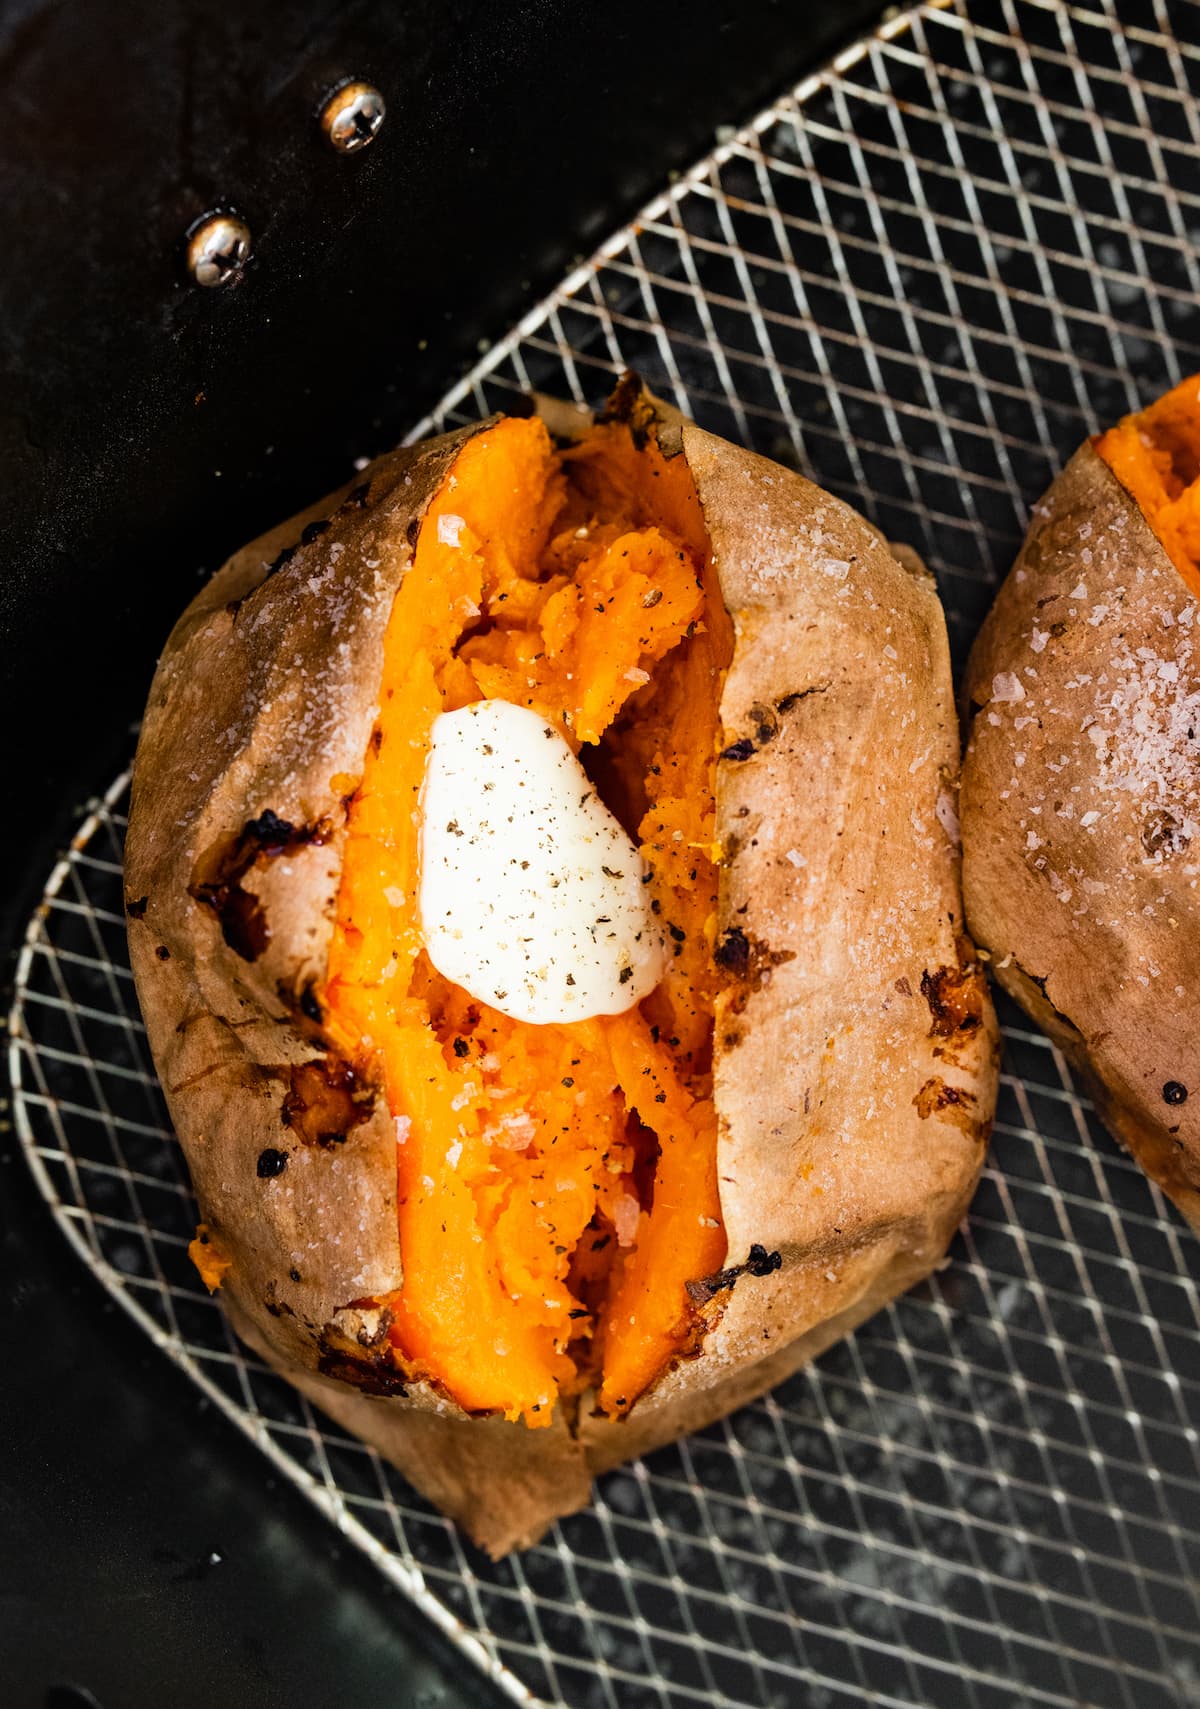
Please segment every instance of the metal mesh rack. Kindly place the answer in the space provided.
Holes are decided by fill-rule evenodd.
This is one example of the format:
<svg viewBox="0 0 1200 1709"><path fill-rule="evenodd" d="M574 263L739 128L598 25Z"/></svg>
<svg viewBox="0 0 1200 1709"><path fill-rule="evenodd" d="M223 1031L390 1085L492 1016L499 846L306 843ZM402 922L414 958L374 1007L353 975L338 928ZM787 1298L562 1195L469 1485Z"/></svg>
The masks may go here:
<svg viewBox="0 0 1200 1709"><path fill-rule="evenodd" d="M595 1504L524 1556L490 1566L390 1470L242 1352L186 1262L195 1213L146 1050L125 953L121 890L124 778L98 804L49 880L20 961L11 1045L19 1134L58 1223L110 1291L276 1463L516 1700L585 1709L890 1705L1166 1709L1200 1702L1200 1247L1102 1130L1059 1054L1009 1007L999 1120L983 1184L947 1268L756 1406L600 1481ZM1200 366L1200 12L1193 0L958 0L900 13L736 134L611 241L495 348L418 432L478 415L530 387L594 402L625 363L715 430L797 465L923 553L939 577L959 664L1035 498L1079 438Z"/></svg>

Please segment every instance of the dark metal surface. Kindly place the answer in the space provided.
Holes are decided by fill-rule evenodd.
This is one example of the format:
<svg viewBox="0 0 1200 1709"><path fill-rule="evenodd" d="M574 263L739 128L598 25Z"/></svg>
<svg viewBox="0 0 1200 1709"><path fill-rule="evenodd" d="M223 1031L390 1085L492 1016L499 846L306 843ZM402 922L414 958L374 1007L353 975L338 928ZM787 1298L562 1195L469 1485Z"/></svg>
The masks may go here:
<svg viewBox="0 0 1200 1709"><path fill-rule="evenodd" d="M514 317L668 176L880 8L878 4L729 0L584 8L557 0L262 5L224 8L197 0L12 0L0 17L0 199L10 240L0 247L0 714L12 824L0 857L0 943L7 951L83 793L122 762L164 632L203 571L258 529L343 477L351 457L395 440ZM10 1709L67 1709L54 1685L89 1687L104 1709L375 1705L435 1709L458 1702L390 1593L289 1490L268 1487L260 1461L110 1309L63 1245L0 1132L0 1704ZM256 250L242 285L205 293L186 282L182 235L205 209L231 204L247 216ZM362 156L339 158L314 122L320 96L344 76L369 77L388 100L387 124Z"/></svg>

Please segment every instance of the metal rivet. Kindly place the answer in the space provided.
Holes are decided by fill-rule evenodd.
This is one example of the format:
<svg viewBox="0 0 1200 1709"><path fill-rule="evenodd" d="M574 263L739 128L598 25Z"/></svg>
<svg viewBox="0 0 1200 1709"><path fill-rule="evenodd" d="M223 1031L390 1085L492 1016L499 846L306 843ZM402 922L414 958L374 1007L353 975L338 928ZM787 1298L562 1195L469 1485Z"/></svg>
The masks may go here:
<svg viewBox="0 0 1200 1709"><path fill-rule="evenodd" d="M220 287L236 281L241 277L251 252L251 233L244 221L235 214L213 213L205 216L191 228L188 234L186 260L189 273L197 284L207 288Z"/></svg>
<svg viewBox="0 0 1200 1709"><path fill-rule="evenodd" d="M321 110L320 123L323 131L334 148L342 153L355 153L368 146L379 132L386 114L386 104L379 90L365 82L353 81L342 85L328 96Z"/></svg>

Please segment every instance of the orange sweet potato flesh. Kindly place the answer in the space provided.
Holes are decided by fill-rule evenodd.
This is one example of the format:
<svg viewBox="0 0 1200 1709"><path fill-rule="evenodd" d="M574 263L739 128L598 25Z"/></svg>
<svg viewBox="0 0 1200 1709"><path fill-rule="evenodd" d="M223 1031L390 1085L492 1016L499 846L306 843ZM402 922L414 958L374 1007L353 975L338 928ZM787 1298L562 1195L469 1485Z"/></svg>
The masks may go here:
<svg viewBox="0 0 1200 1709"><path fill-rule="evenodd" d="M556 451L542 421L506 419L467 442L429 508L387 628L381 708L350 815L324 1001L332 1040L364 1071L382 1078L396 1123L403 1288L389 1300L395 1360L466 1408L547 1425L558 1399L594 1387L604 1410L619 1415L694 1335L686 1283L716 1271L724 1260L711 1073L716 896L713 786L720 688L733 646L686 460L635 443L626 424L600 425L567 451ZM442 978L423 954L415 905L420 833L419 802L432 723L440 712L486 696L526 704L564 731L613 809L644 848L652 897L676 952L661 985L633 1011L573 1025L527 1025L502 1015Z"/></svg>
<svg viewBox="0 0 1200 1709"><path fill-rule="evenodd" d="M1192 591L1200 596L1200 374L1183 381L1141 412L1128 416L1093 442L1096 451L1136 501L1158 539Z"/></svg>

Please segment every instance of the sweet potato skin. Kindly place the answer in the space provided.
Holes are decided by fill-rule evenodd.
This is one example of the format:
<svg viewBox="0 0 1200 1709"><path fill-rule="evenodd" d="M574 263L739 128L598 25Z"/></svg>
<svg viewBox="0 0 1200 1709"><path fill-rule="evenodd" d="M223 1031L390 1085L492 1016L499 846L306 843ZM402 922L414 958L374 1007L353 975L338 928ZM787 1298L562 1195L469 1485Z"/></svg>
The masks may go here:
<svg viewBox="0 0 1200 1709"><path fill-rule="evenodd" d="M973 649L963 689L969 729L961 798L965 897L970 928L991 956L994 975L1059 1045L1082 1076L1108 1126L1196 1228L1200 1226L1200 1056L1189 998L1195 990L1197 844L1192 840L1200 824L1200 770L1186 707L1200 692L1200 659L1192 656L1197 604L1132 498L1088 443L1078 450L1035 509L1028 536Z"/></svg>
<svg viewBox="0 0 1200 1709"><path fill-rule="evenodd" d="M728 1412L801 1364L940 1261L978 1178L995 1098L997 1034L984 982L963 933L952 810L959 758L944 625L932 582L895 556L856 513L797 476L703 433L626 385L616 408L689 462L712 539L718 574L737 637L721 709L728 744L717 771L718 834L724 851L716 952L731 981L717 1016L715 1066L721 1188L732 1278L697 1279L693 1299L705 1332L698 1353L667 1370L620 1423L592 1415L586 1404L547 1431L469 1417L426 1384L401 1384L386 1357L383 1315L362 1302L400 1287L393 1124L376 1089L351 1084L323 1049L311 992L320 982L333 917L345 807L374 723L383 625L424 509L470 430L382 460L350 490L241 552L185 612L163 653L137 757L127 856L131 953L153 1051L205 1218L234 1261L221 1288L238 1331L292 1381L383 1452L494 1556L532 1542L555 1516L584 1505L593 1473ZM269 577L266 567L314 521L330 521ZM270 936L251 958L244 928L262 916ZM221 879L246 859L248 825L255 855L232 887ZM266 1151L285 1155L280 1173L259 1172Z"/></svg>

